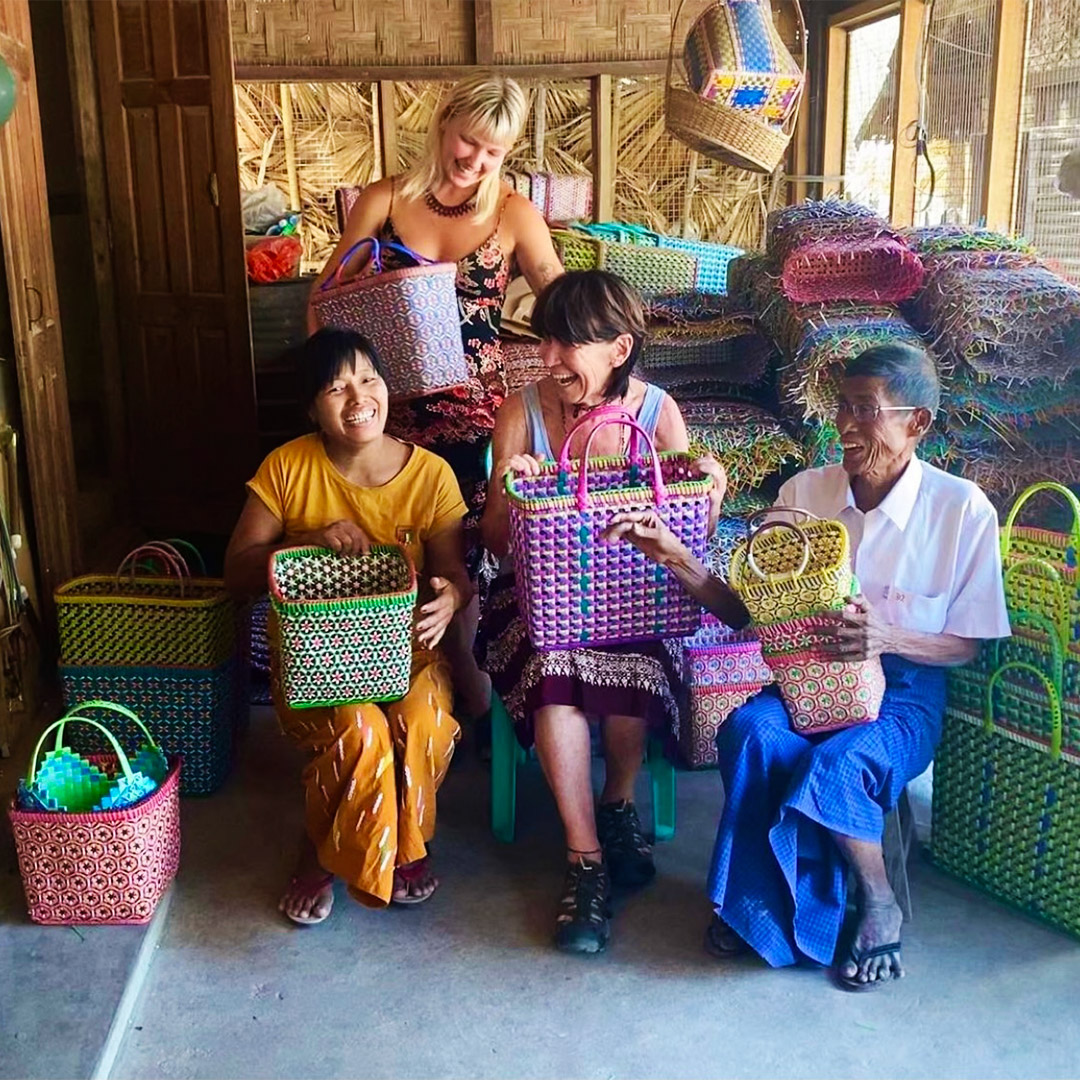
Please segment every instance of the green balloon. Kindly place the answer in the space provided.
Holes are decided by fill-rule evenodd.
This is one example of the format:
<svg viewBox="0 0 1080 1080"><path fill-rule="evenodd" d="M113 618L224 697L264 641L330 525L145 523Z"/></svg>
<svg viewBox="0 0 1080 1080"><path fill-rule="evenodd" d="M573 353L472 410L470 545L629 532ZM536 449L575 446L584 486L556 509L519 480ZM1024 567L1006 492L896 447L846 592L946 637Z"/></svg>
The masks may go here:
<svg viewBox="0 0 1080 1080"><path fill-rule="evenodd" d="M4 60L0 57L0 126L4 125L9 119L15 107L17 86L15 79L9 67Z"/></svg>

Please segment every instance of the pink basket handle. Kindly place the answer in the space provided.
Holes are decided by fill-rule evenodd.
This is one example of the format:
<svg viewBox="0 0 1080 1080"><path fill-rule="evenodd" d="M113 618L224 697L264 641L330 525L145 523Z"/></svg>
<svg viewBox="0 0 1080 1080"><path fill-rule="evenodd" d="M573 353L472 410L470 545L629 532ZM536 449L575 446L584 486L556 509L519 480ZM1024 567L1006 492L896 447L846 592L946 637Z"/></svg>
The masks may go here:
<svg viewBox="0 0 1080 1080"><path fill-rule="evenodd" d="M644 440L650 452L653 477L652 489L656 505L661 505L667 500L667 492L663 480L660 460L653 441L646 430L625 412L620 415L613 414L602 418L592 430L587 438L579 470L577 492L577 503L579 512L584 513L588 506L588 467L589 453L594 437L603 427L613 424L618 424L630 427L635 434ZM568 440L561 451L559 464L560 472L566 472L569 467Z"/></svg>
<svg viewBox="0 0 1080 1080"><path fill-rule="evenodd" d="M574 436L599 420L607 418L624 418L632 423L636 418L622 406L613 404L606 404L596 408L576 421L566 436L560 452L559 468L561 473L566 473L569 465L569 447ZM629 453L632 465L640 465L639 440L637 432L633 430L630 444ZM564 461L563 452L566 456Z"/></svg>
<svg viewBox="0 0 1080 1080"><path fill-rule="evenodd" d="M184 587L185 578L190 578L191 574L186 561L176 548L166 542L157 541L141 545L128 553L121 561L116 572L116 581L118 585L126 567L130 566L130 577L133 582L136 575L136 562L141 555L153 555L161 559L169 574L178 578L182 596Z"/></svg>
<svg viewBox="0 0 1080 1080"><path fill-rule="evenodd" d="M412 259L419 265L435 265L437 260L421 255L401 243L381 241L376 237L371 236L362 239L352 246L341 260L334 275L323 282L320 291L340 284L341 275L357 251L365 245L372 245L371 263L376 274L383 272L382 253L384 249L392 249Z"/></svg>

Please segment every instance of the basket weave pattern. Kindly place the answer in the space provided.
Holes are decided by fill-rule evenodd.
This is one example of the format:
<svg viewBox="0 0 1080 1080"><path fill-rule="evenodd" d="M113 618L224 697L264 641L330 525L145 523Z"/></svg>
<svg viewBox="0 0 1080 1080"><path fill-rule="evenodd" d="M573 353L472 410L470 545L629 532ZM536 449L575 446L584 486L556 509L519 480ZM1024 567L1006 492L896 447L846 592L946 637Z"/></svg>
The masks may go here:
<svg viewBox="0 0 1080 1080"><path fill-rule="evenodd" d="M78 814L60 812L19 810L12 801L9 812L30 917L37 923L57 925L114 924L140 924L148 921L178 868L180 847L179 788L180 760L173 758L165 781L154 794L127 809ZM115 769L116 758L97 754L93 762Z"/></svg>
<svg viewBox="0 0 1080 1080"><path fill-rule="evenodd" d="M415 571L404 549L390 545L374 545L369 555L339 556L323 548L304 547L280 549L272 558L270 580L271 605L278 619L281 657L280 679L285 701L294 708L400 699L408 692L411 667L411 630L417 591Z"/></svg>

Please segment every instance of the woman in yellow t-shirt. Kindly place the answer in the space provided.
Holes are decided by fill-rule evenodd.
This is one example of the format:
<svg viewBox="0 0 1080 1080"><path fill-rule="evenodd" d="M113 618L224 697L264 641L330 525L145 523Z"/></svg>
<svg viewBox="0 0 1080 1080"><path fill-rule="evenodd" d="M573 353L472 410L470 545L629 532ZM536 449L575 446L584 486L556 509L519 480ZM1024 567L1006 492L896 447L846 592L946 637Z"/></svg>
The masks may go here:
<svg viewBox="0 0 1080 1080"><path fill-rule="evenodd" d="M366 337L347 331L326 328L313 335L301 349L300 368L307 410L318 430L275 449L258 468L226 554L226 582L235 594L249 596L267 592L270 553L290 545L319 545L344 555L366 552L371 544L398 543L410 551L420 583L410 690L403 699L383 705L365 704L297 710L286 707L274 677L274 701L283 731L312 756L304 771L306 835L297 869L278 906L294 923L320 923L332 910L334 877L342 878L357 901L372 907L425 901L439 884L428 867L427 846L434 833L436 796L461 730L451 714L451 671L438 646L454 614L470 601L472 593L463 558L464 501L450 467L437 455L386 435L387 389L378 355Z"/></svg>

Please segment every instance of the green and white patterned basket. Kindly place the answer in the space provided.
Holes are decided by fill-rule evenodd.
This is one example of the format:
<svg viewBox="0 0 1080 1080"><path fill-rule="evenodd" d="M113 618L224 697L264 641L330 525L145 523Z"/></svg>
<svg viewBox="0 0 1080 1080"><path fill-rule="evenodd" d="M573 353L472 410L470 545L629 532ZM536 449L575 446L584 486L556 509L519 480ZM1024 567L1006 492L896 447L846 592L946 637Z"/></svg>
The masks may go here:
<svg viewBox="0 0 1080 1080"><path fill-rule="evenodd" d="M278 550L271 558L269 579L271 604L278 621L280 652L280 683L286 703L293 709L400 699L409 689L412 653L411 636L417 586L415 569L405 549L395 545L374 545L368 555L339 555L320 547L295 547Z"/></svg>

